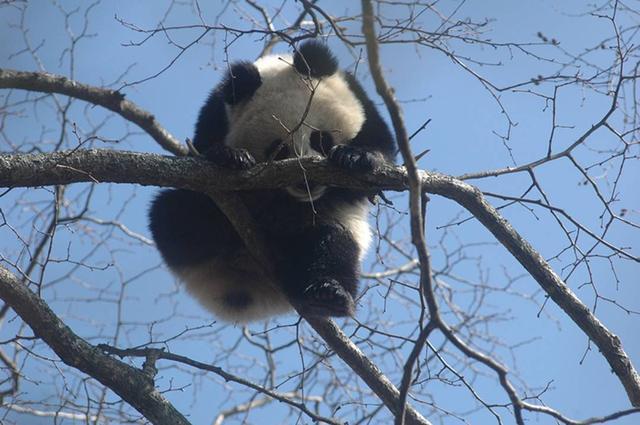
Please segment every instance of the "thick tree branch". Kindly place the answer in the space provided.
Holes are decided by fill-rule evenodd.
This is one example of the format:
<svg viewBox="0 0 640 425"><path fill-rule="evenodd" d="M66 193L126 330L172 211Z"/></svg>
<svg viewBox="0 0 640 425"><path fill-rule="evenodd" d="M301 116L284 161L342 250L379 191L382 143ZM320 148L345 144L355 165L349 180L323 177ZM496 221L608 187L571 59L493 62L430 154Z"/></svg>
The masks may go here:
<svg viewBox="0 0 640 425"><path fill-rule="evenodd" d="M386 167L372 174L360 176L326 164L324 160L317 158L292 159L270 163L261 163L246 171L233 171L215 167L205 160L189 157L185 158L121 151L90 149L90 150L63 151L47 154L0 154L0 187L29 187L75 183L79 182L130 183L201 190L231 191L280 188L304 181L304 175L313 176L314 181L338 186L365 189L375 188L401 191L406 189L406 174L402 168ZM429 179L438 175L424 172L423 179Z"/></svg>
<svg viewBox="0 0 640 425"><path fill-rule="evenodd" d="M158 123L153 114L142 109L132 102L125 99L125 95L119 91L87 85L69 79L63 76L41 72L25 72L0 68L0 88L9 89L20 89L48 93L57 93L83 100L92 104L99 105L120 115L127 120L137 125L145 131L166 150L177 155L186 155L187 147L180 142Z"/></svg>
<svg viewBox="0 0 640 425"><path fill-rule="evenodd" d="M328 166L324 160L311 158L278 162L270 164L260 164L251 170L240 172L219 169L200 159L168 157L157 155L101 150L81 150L74 152L60 152L49 154L19 155L0 155L0 187L24 187L94 181L177 187L203 191L227 191L284 187L303 181L302 165L308 178L323 184L345 187L402 191L409 187L405 170L398 167L386 167L368 175L359 176ZM622 383L632 404L640 407L640 378L617 336L607 329L551 268L535 249L489 204L478 189L452 177L419 170L422 190L451 199L463 206L491 232L527 270L555 303L565 312L596 345ZM637 257L628 254L627 258L640 262Z"/></svg>
<svg viewBox="0 0 640 425"><path fill-rule="evenodd" d="M81 371L96 379L116 393L154 424L167 424L186 425L190 423L155 389L153 380L141 371L108 356L72 332L55 314L44 301L33 293L8 270L0 266L0 296L31 328L36 336L42 339L60 358L64 363Z"/></svg>

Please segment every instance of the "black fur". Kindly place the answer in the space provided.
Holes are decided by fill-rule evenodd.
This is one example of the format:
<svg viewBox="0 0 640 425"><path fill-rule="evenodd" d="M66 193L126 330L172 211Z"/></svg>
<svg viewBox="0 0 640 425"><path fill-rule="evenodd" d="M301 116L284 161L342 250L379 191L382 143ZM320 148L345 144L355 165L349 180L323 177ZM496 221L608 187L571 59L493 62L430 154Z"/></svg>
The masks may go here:
<svg viewBox="0 0 640 425"><path fill-rule="evenodd" d="M204 152L206 158L217 165L233 169L246 169L250 168L256 164L256 162L252 155L245 149L234 148L221 144L214 144L209 149Z"/></svg>
<svg viewBox="0 0 640 425"><path fill-rule="evenodd" d="M168 266L173 268L187 266L201 263L211 258L235 251L242 247L242 243L239 237L226 217L211 200L207 195L191 191L178 189L161 191L152 203L149 215L151 232L158 248Z"/></svg>
<svg viewBox="0 0 640 425"><path fill-rule="evenodd" d="M395 140L388 126L379 113L377 109L360 84L351 73L345 72L345 78L351 90L356 96L363 106L366 119L361 130L348 146L358 147L370 152L380 152L387 162L393 163L396 152L396 147Z"/></svg>
<svg viewBox="0 0 640 425"><path fill-rule="evenodd" d="M353 170L361 172L365 172L372 171L381 166L385 161L381 153L369 151L358 146L346 145L336 145L330 152L328 156L329 161L336 165L349 170Z"/></svg>
<svg viewBox="0 0 640 425"><path fill-rule="evenodd" d="M207 99L198 116L193 142L194 147L202 154L206 155L208 150L217 145L223 145L228 129L228 121L226 113L223 92L224 84L214 89Z"/></svg>
<svg viewBox="0 0 640 425"><path fill-rule="evenodd" d="M342 283L331 277L320 277L313 280L305 290L303 298L303 314L322 317L327 315L339 317L344 316L352 316L355 311L355 304L353 296L343 287Z"/></svg>
<svg viewBox="0 0 640 425"><path fill-rule="evenodd" d="M228 75L223 85L224 101L231 105L250 99L262 83L260 75L254 64L247 62L238 62L233 64Z"/></svg>
<svg viewBox="0 0 640 425"><path fill-rule="evenodd" d="M315 78L319 78L333 75L338 69L338 62L326 45L316 40L312 40L304 43L298 47L293 59L295 69L303 76L309 76Z"/></svg>
<svg viewBox="0 0 640 425"><path fill-rule="evenodd" d="M330 132L322 131L313 131L310 136L310 146L316 151L320 153L324 156L328 156L330 152L334 145L334 141L332 136Z"/></svg>
<svg viewBox="0 0 640 425"><path fill-rule="evenodd" d="M273 251L277 281L285 294L303 309L305 314L321 316L347 316L353 314L358 282L360 249L350 232L335 214L337 210L366 202L369 192L337 188L327 188L324 195L310 204L293 198L284 189L239 193ZM149 216L152 235L166 263L174 270L183 270L214 260L222 263L248 257L246 248L228 220L211 199L203 194L185 190L168 190L161 192L152 204ZM245 150L229 147L224 144L229 126L225 103L231 105L250 100L263 82L254 64L241 63L233 66L230 75L211 93L199 114L193 142L196 149L218 165L233 168L248 168L255 164L253 156ZM322 152L337 166L364 172L374 169L385 160L392 161L395 151L394 140L386 124L360 85L350 73L343 76L365 110L365 121L357 136L347 144L335 146L330 133L319 128L310 141L318 152ZM317 78L337 73L337 61L326 46L318 42L308 42L301 45L294 57L294 65L299 73ZM240 311L254 303L253 294L239 290L222 294L226 307ZM264 145L264 150L279 159L292 156L293 152L275 140ZM238 260L231 267L238 272Z"/></svg>
<svg viewBox="0 0 640 425"><path fill-rule="evenodd" d="M357 293L359 266L358 258L359 250L355 242L347 230L341 227L339 223L332 223L309 227L302 233L286 241L282 248L286 256L284 263L280 265L281 272L285 289L288 295L302 304L307 313L315 315L326 315L327 311L334 316L350 316L354 310L353 298ZM300 280L306 283L301 285Z"/></svg>

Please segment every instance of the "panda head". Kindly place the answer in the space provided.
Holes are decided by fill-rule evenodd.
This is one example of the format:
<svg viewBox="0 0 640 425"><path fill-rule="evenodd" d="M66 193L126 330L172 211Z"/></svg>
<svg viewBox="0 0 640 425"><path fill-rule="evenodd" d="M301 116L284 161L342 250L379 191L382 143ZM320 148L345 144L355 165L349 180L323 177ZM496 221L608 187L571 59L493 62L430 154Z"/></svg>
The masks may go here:
<svg viewBox="0 0 640 425"><path fill-rule="evenodd" d="M226 78L221 87L227 118L228 129L225 139L225 145L247 149L259 161L276 160L314 155L327 156L331 148L338 144L347 144L360 132L365 120L363 105L351 89L334 56L326 46L316 41L310 41L301 45L293 55L272 55L260 58L255 63L241 62L232 65ZM299 201L312 201L322 196L327 188L317 185L303 184L286 190Z"/></svg>

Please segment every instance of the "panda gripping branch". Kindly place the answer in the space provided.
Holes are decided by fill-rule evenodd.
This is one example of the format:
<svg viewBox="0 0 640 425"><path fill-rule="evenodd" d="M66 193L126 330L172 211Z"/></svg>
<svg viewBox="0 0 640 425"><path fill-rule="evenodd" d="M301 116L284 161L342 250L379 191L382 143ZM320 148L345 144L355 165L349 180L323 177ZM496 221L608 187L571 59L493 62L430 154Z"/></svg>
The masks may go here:
<svg viewBox="0 0 640 425"><path fill-rule="evenodd" d="M240 193L274 253L275 282L271 282L251 256L231 224L212 200L206 194L180 189L163 190L154 200L149 213L151 233L166 264L196 298L221 319L236 322L246 322L265 318L291 310L290 299L302 308L304 315L321 316L349 316L354 314L360 264L373 237L367 220L370 192L330 187L307 182L302 184L277 190L263 190ZM394 159L395 143L388 127L361 86L352 75L339 69L336 59L325 45L315 40L301 45L293 55L274 55L263 57L254 62L239 62L232 65L223 81L214 89L199 113L193 142L196 149L214 164L231 169L247 169L260 162L312 155L325 157L336 166L364 173Z"/></svg>

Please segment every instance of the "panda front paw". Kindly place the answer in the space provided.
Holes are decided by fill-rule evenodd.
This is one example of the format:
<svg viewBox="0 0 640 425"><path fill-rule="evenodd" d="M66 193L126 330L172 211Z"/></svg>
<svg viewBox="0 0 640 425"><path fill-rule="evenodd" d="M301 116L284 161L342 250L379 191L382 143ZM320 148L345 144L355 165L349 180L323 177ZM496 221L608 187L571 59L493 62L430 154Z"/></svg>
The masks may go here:
<svg viewBox="0 0 640 425"><path fill-rule="evenodd" d="M372 152L358 147L347 145L335 145L329 153L328 160L332 163L348 170L352 170L364 172L373 170L380 167L384 162L384 160L380 154L376 152Z"/></svg>
<svg viewBox="0 0 640 425"><path fill-rule="evenodd" d="M229 147L229 146L218 144L213 146L205 153L205 157L214 164L223 167L242 170L250 168L256 165L256 161L252 155L246 149Z"/></svg>
<svg viewBox="0 0 640 425"><path fill-rule="evenodd" d="M300 304L304 315L319 317L339 317L354 316L355 304L352 296L339 282L332 278L318 278L311 283L304 291Z"/></svg>

